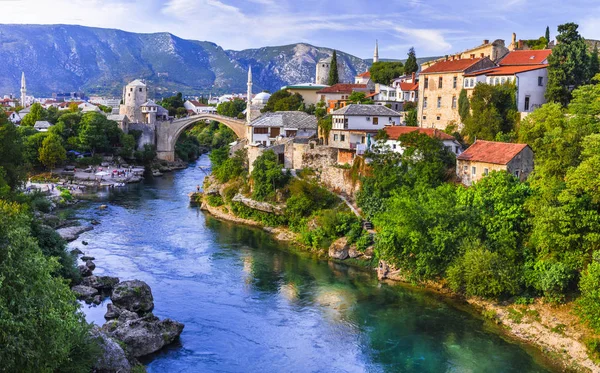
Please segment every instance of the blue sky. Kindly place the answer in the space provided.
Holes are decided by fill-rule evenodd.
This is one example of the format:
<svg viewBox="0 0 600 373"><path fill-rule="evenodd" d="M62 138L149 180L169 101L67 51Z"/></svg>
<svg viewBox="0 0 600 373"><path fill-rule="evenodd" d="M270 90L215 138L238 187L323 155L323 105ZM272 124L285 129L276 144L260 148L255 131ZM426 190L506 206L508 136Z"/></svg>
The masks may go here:
<svg viewBox="0 0 600 373"><path fill-rule="evenodd" d="M491 2L478 0L369 0L161 0L0 0L4 20L16 23L50 24L61 23L113 28L137 32L152 32L167 31L183 38L212 41L227 49L242 49L302 42L339 49L363 58L372 57L375 39L379 40L381 58L405 58L408 48L414 45L418 56L451 54L479 44L484 39L505 39L508 44L514 31L518 38L527 39L541 37L547 25L551 28L551 36L555 37L557 25L567 22L578 22L583 37L600 40L600 0L504 0Z"/></svg>

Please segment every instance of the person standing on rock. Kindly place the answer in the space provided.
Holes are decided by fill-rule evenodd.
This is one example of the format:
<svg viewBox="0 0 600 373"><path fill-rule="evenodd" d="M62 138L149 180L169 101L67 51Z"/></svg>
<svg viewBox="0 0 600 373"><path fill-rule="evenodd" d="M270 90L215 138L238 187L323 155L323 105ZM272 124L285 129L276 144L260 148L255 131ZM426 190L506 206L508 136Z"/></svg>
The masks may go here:
<svg viewBox="0 0 600 373"><path fill-rule="evenodd" d="M197 186L197 192L201 191L200 190L200 186L198 184Z"/></svg>

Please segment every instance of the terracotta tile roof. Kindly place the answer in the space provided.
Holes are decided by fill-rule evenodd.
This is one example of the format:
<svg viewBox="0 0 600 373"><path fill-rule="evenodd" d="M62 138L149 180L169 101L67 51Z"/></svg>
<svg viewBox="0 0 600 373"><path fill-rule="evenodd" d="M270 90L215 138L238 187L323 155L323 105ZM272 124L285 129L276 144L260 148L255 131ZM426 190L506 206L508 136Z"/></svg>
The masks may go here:
<svg viewBox="0 0 600 373"><path fill-rule="evenodd" d="M441 140L455 140L454 137L442 131L432 128L425 128L405 126L386 126L384 129L388 136L390 140L397 140L401 136L416 131L422 134L424 134L430 137L435 137Z"/></svg>
<svg viewBox="0 0 600 373"><path fill-rule="evenodd" d="M377 92L373 92L373 93L366 94L365 97L366 98L370 98L374 97L378 94Z"/></svg>
<svg viewBox="0 0 600 373"><path fill-rule="evenodd" d="M358 75L358 77L365 78L370 78L371 76L370 72L368 71L366 72L365 72L361 74Z"/></svg>
<svg viewBox="0 0 600 373"><path fill-rule="evenodd" d="M512 66L502 66L490 69L478 71L473 73L465 74L465 77L470 77L482 75L495 76L512 75L525 72L530 71L547 68L547 65L535 65L531 66L523 65L516 65Z"/></svg>
<svg viewBox="0 0 600 373"><path fill-rule="evenodd" d="M456 72L460 72L465 70L483 59L484 58L475 58L471 59L465 59L445 60L438 62L421 72L421 74L437 73Z"/></svg>
<svg viewBox="0 0 600 373"><path fill-rule="evenodd" d="M400 89L403 91L418 91L418 82L412 83L401 82L400 85Z"/></svg>
<svg viewBox="0 0 600 373"><path fill-rule="evenodd" d="M339 83L332 86L328 87L327 87L317 92L317 94L322 93L352 93L354 89L366 89L368 85L364 84L353 84Z"/></svg>
<svg viewBox="0 0 600 373"><path fill-rule="evenodd" d="M13 111L6 111L5 113L7 117L9 117L15 112Z"/></svg>
<svg viewBox="0 0 600 373"><path fill-rule="evenodd" d="M189 100L190 103L195 107L203 107L208 105L206 105L201 103L196 100Z"/></svg>
<svg viewBox="0 0 600 373"><path fill-rule="evenodd" d="M536 65L543 64L548 57L551 53L551 49L546 49L544 50L523 50L513 51L509 53L500 61L499 65L503 66L512 65Z"/></svg>
<svg viewBox="0 0 600 373"><path fill-rule="evenodd" d="M490 141L478 140L472 145L457 158L459 160L480 162L504 165L508 163L523 150L529 145L525 144L520 144L496 142Z"/></svg>

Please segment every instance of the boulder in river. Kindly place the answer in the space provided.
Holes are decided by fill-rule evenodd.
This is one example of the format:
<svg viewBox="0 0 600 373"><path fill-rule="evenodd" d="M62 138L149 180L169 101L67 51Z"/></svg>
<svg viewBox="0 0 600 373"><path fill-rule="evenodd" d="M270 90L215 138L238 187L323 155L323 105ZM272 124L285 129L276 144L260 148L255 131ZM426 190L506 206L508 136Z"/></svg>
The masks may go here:
<svg viewBox="0 0 600 373"><path fill-rule="evenodd" d="M87 260L86 262L85 260L85 266L89 268L92 272L96 267L95 263L91 260Z"/></svg>
<svg viewBox="0 0 600 373"><path fill-rule="evenodd" d="M170 319L160 320L155 316L150 314L144 317L123 322L113 320L106 323L102 328L105 331L111 336L123 342L127 347L128 353L135 357L141 357L158 351L165 346L175 341L180 335L185 325Z"/></svg>
<svg viewBox="0 0 600 373"><path fill-rule="evenodd" d="M94 275L87 277L83 278L81 285L89 286L98 290L107 291L111 291L119 282L119 278L115 277L105 276L95 276Z"/></svg>
<svg viewBox="0 0 600 373"><path fill-rule="evenodd" d="M77 298L78 299L83 300L87 302L91 302L95 296L99 294L98 290L94 288L88 286L82 285L77 285L71 288L71 290L76 294Z"/></svg>
<svg viewBox="0 0 600 373"><path fill-rule="evenodd" d="M107 311L104 316L105 319L108 320L118 319L120 315L122 310L111 303L110 302L107 306Z"/></svg>
<svg viewBox="0 0 600 373"><path fill-rule="evenodd" d="M347 238L343 237L331 243L329 250L329 257L335 259L343 260L349 257L349 246L347 242Z"/></svg>
<svg viewBox="0 0 600 373"><path fill-rule="evenodd" d="M70 242L76 240L79 236L81 234L88 231L92 230L94 228L91 226L70 226L72 227L68 227L57 229L56 231L62 238L68 242Z"/></svg>
<svg viewBox="0 0 600 373"><path fill-rule="evenodd" d="M98 327L94 327L90 333L99 343L98 344L100 348L100 355L93 367L93 371L97 373L127 373L131 371L131 366L123 349L119 343Z"/></svg>
<svg viewBox="0 0 600 373"><path fill-rule="evenodd" d="M74 255L80 255L84 253L80 250L81 249L76 248L70 251L70 253Z"/></svg>
<svg viewBox="0 0 600 373"><path fill-rule="evenodd" d="M78 268L80 273L82 277L87 277L92 275L92 270L88 267L85 265L79 265Z"/></svg>
<svg viewBox="0 0 600 373"><path fill-rule="evenodd" d="M152 293L150 287L145 282L138 280L133 280L129 281L125 281L120 283L113 289L113 293L111 297L113 304L117 307L141 314L147 313L153 310L154 306Z"/></svg>
<svg viewBox="0 0 600 373"><path fill-rule="evenodd" d="M91 261L95 260L95 257L89 256L83 256L82 255L81 260L85 262L89 260L93 260Z"/></svg>

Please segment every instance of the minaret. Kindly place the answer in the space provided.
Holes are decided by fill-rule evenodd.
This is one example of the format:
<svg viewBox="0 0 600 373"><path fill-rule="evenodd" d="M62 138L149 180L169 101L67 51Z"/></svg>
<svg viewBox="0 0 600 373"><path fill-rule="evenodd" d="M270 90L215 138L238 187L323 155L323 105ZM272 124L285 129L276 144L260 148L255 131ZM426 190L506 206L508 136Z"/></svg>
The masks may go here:
<svg viewBox="0 0 600 373"><path fill-rule="evenodd" d="M247 124L250 124L251 120L251 110L252 90L252 84L253 86L252 77L252 71L250 66L249 69L248 73L247 94L247 101L246 116Z"/></svg>
<svg viewBox="0 0 600 373"><path fill-rule="evenodd" d="M378 42L376 39L376 44L374 52L373 63L379 62L379 57L378 46Z"/></svg>
<svg viewBox="0 0 600 373"><path fill-rule="evenodd" d="M24 109L26 106L26 83L25 76L24 72L22 72L21 83L21 87L20 91L21 95L21 105Z"/></svg>

